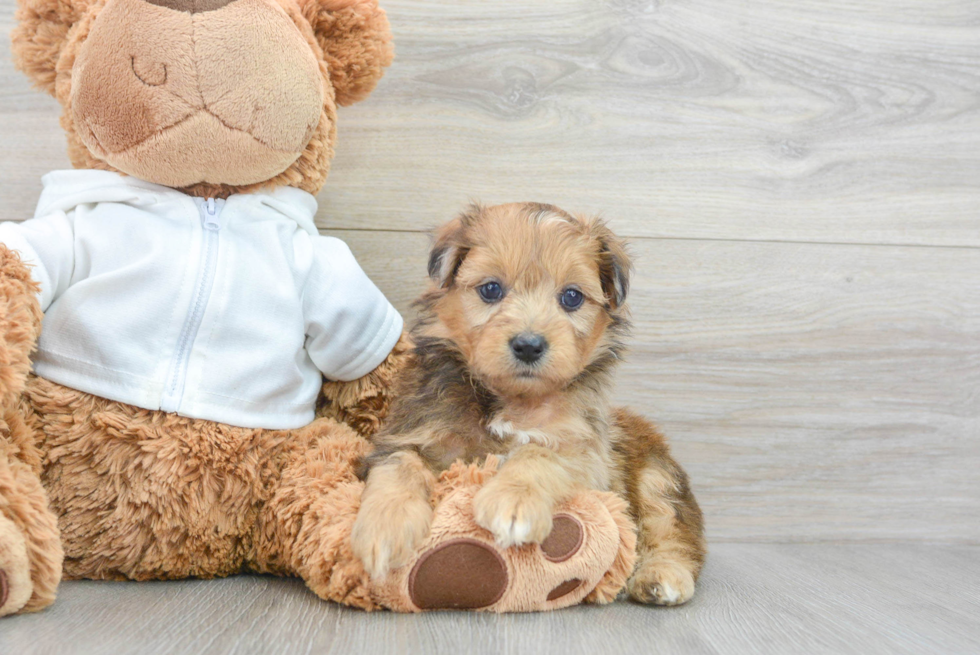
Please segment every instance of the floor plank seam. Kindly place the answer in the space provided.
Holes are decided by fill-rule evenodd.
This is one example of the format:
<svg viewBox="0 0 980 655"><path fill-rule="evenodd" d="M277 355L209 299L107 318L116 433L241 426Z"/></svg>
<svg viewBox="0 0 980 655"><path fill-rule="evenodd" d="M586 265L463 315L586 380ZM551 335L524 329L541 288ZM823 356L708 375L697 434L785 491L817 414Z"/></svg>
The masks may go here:
<svg viewBox="0 0 980 655"><path fill-rule="evenodd" d="M658 236L635 236L625 235L626 241L646 241L657 242L668 241L722 243L778 244L795 245L834 246L946 249L957 250L980 250L980 245L962 245L922 243L918 244L907 244L891 242L860 242L772 239L704 237ZM433 234L435 228L414 230L395 228L365 228L334 226L317 226L322 231L386 234L406 234L429 235Z"/></svg>

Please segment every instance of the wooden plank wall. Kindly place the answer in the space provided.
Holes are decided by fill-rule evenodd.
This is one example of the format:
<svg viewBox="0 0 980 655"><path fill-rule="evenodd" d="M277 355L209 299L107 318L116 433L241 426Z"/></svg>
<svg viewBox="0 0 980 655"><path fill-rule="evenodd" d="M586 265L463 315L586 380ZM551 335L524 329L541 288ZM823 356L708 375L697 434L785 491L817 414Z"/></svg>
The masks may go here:
<svg viewBox="0 0 980 655"><path fill-rule="evenodd" d="M331 177L320 196L320 227L347 240L366 269L403 311L422 287L428 230L473 198L488 202L535 199L606 216L617 231L630 237L637 266L632 302L636 328L633 350L620 378L619 397L661 423L693 478L714 541L904 541L980 543L980 135L980 4L973 1L864 0L858 3L829 0L551 0L547 2L459 0L386 0L398 51L397 62L369 101L341 111L340 139ZM55 101L33 91L3 53L0 63L0 218L20 219L31 215L44 171L68 165ZM12 28L13 0L0 0L0 33Z"/></svg>

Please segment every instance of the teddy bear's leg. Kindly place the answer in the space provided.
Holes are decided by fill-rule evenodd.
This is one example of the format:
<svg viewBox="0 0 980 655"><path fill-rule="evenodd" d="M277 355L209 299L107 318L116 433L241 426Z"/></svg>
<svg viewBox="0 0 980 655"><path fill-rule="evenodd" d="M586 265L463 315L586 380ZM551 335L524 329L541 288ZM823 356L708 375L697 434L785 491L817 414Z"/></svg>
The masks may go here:
<svg viewBox="0 0 980 655"><path fill-rule="evenodd" d="M20 612L36 611L49 605L54 601L56 590L61 578L63 557L56 516L49 507L48 498L39 478L41 459L32 434L19 412L12 410L5 413L0 422L0 616Z"/></svg>
<svg viewBox="0 0 980 655"><path fill-rule="evenodd" d="M348 426L327 418L320 418L293 435L294 447L287 453L277 483L258 515L254 540L255 552L250 566L259 572L300 576L320 598L368 609L381 607L370 596L365 569L352 552L349 537L358 509L363 484L355 476L355 464L370 451L370 444Z"/></svg>
<svg viewBox="0 0 980 655"><path fill-rule="evenodd" d="M634 564L635 528L626 515L626 502L610 492L583 491L555 506L551 533L541 542L503 548L491 532L477 524L474 499L495 477L499 460L491 455L481 464L456 463L438 478L432 497L436 503L428 535L405 566L393 570L384 578L370 580L372 597L387 607L399 611L466 609L499 612L518 612L551 610L587 601L602 603L611 602L624 586Z"/></svg>
<svg viewBox="0 0 980 655"><path fill-rule="evenodd" d="M497 459L490 457L484 465L458 465L445 475L433 497L436 502L433 528L408 565L392 572L383 580L371 580L360 560L353 553L350 539L364 486L355 476L355 464L372 450L369 444L346 425L322 418L291 436L292 444L267 501L259 511L250 568L259 572L300 576L320 598L370 610L385 607L401 612L452 607L496 611L527 611L553 609L581 602L585 597L598 602L610 602L623 586L634 561L635 532L625 513L625 502L612 494L583 494L557 509L554 532L541 544L529 544L520 548L501 549L473 517L473 497L487 477L496 473Z"/></svg>
<svg viewBox="0 0 980 655"><path fill-rule="evenodd" d="M631 512L637 524L637 565L626 587L630 597L639 602L660 605L674 605L684 603L692 597L696 581L704 562L706 551L703 535L702 514L690 489L685 471L671 458L665 439L655 427L642 418L621 408L615 416L614 446L619 466L621 492L629 499Z"/></svg>
<svg viewBox="0 0 980 655"><path fill-rule="evenodd" d="M22 402L22 394L30 369L29 357L39 335L42 314L36 298L37 287L17 253L0 244L0 616L41 609L53 602L62 571L62 552L56 518L49 506L48 497L40 482L42 456L37 446L36 432L25 419L27 405Z"/></svg>

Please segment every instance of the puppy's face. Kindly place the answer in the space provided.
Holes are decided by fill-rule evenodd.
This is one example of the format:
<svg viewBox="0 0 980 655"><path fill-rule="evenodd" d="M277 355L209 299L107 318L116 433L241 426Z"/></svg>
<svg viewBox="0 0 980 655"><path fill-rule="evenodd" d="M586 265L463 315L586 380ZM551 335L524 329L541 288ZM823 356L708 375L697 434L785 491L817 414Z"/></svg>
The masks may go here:
<svg viewBox="0 0 980 655"><path fill-rule="evenodd" d="M560 390L592 366L611 364L620 348L618 337L626 324L624 301L628 283L629 264L621 242L597 219L576 218L554 207L534 204L515 204L484 208L477 207L441 228L428 266L436 287L426 298L436 320L425 326L427 334L452 341L466 360L472 373L493 391L504 396L543 396Z"/></svg>

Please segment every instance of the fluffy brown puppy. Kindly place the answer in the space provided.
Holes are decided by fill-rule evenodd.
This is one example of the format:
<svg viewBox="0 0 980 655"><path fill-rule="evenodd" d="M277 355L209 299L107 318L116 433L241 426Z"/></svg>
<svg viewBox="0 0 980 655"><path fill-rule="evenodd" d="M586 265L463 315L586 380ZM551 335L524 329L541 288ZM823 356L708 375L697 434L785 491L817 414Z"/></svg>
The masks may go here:
<svg viewBox="0 0 980 655"><path fill-rule="evenodd" d="M415 362L401 375L388 423L374 439L377 449L365 462L366 486L352 536L352 548L375 578L405 563L428 532L432 512L429 496L437 475L458 459L473 461L494 453L506 460L499 473L474 498L475 519L504 547L542 542L551 531L554 505L583 488L616 491L628 499L639 531L638 563L628 587L632 599L655 604L678 604L690 599L705 555L701 514L683 470L671 457L662 435L640 417L611 408L608 395L629 325L626 306L630 264L622 243L600 220L575 217L553 206L527 203L484 208L476 206L440 229L428 266L433 286L420 300L421 318L415 329Z"/></svg>

